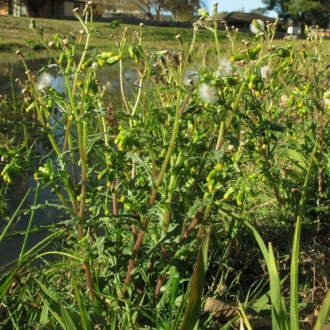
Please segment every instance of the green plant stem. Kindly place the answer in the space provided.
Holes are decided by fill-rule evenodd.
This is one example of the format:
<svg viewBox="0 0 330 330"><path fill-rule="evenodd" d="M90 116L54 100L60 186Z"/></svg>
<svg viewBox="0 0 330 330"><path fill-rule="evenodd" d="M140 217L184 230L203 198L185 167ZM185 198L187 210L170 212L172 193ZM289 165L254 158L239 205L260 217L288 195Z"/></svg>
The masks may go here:
<svg viewBox="0 0 330 330"><path fill-rule="evenodd" d="M212 204L208 204L205 209L202 221L202 223L201 223L196 237L200 240L202 239L203 232L207 222L209 218L210 212L212 208Z"/></svg>
<svg viewBox="0 0 330 330"><path fill-rule="evenodd" d="M124 89L123 78L123 63L122 58L119 61L119 70L120 88L122 97L126 110L128 114L131 114L131 111L127 101ZM122 53L120 49L120 56L122 57Z"/></svg>
<svg viewBox="0 0 330 330"><path fill-rule="evenodd" d="M299 206L298 214L296 223L292 249L290 281L291 286L290 307L290 329L299 329L299 315L298 298L299 294L298 289L298 270L299 258L300 238L302 222L302 218L304 210L304 205L308 189L308 185L312 169L312 166L315 160L314 159L317 148L318 141L316 141L311 155L308 167L300 201Z"/></svg>
<svg viewBox="0 0 330 330"><path fill-rule="evenodd" d="M217 52L218 58L219 60L221 56L219 41L218 38L218 23L216 19L214 22L214 27L213 32L216 45Z"/></svg>
<svg viewBox="0 0 330 330"><path fill-rule="evenodd" d="M28 239L29 238L32 225L35 215L36 207L38 203L40 188L40 186L38 182L37 184L36 191L34 201L34 205L33 203L34 208L32 209L29 221L28 226L26 230L26 234L25 234L23 243L22 248L20 254L18 263L20 264L22 262L25 252Z"/></svg>
<svg viewBox="0 0 330 330"><path fill-rule="evenodd" d="M131 115L132 117L134 116L138 106L139 101L140 101L142 89L143 83L144 80L142 74L139 79L139 83L138 92L136 99L136 101L133 108Z"/></svg>
<svg viewBox="0 0 330 330"><path fill-rule="evenodd" d="M168 149L161 169L155 182L155 186L152 191L150 199L150 205L153 205L155 201L158 189L162 181L172 154L179 129L180 110L181 90L179 89L177 93L177 97L176 112L175 117L172 134Z"/></svg>
<svg viewBox="0 0 330 330"><path fill-rule="evenodd" d="M216 145L215 150L220 150L224 142L224 139L227 132L229 128L236 113L239 103L241 100L241 98L246 86L246 82L244 79L241 84L240 88L238 92L235 96L235 102L232 109L231 113L228 119L226 124L224 126L223 120L221 121L217 144Z"/></svg>
<svg viewBox="0 0 330 330"><path fill-rule="evenodd" d="M2 231L0 235L0 242L2 241L5 236L7 232L10 228L12 223L15 219L20 210L29 194L32 188L29 188L26 194L25 195L17 208L14 213L9 220L7 224L3 230Z"/></svg>

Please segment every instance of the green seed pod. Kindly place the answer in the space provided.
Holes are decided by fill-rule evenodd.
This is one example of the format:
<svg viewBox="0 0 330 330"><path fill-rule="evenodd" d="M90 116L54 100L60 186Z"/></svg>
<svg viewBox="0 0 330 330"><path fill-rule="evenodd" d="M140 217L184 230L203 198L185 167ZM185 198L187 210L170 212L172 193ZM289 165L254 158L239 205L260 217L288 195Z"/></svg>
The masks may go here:
<svg viewBox="0 0 330 330"><path fill-rule="evenodd" d="M98 90L98 86L94 79L87 78L89 79L86 80L84 92L86 95L90 95L92 96L96 95Z"/></svg>
<svg viewBox="0 0 330 330"><path fill-rule="evenodd" d="M231 87L237 85L239 81L238 82L238 78L234 77L225 77L224 79L224 83L227 87Z"/></svg>
<svg viewBox="0 0 330 330"><path fill-rule="evenodd" d="M109 169L105 169L99 173L98 176L98 180L101 180L107 172L108 170Z"/></svg>
<svg viewBox="0 0 330 330"><path fill-rule="evenodd" d="M255 196L255 195L251 187L250 186L246 186L245 188L245 192L246 192L249 198L254 198Z"/></svg>
<svg viewBox="0 0 330 330"><path fill-rule="evenodd" d="M50 112L52 111L53 107L53 101L50 97L47 101L46 106L47 110Z"/></svg>
<svg viewBox="0 0 330 330"><path fill-rule="evenodd" d="M102 58L98 58L97 61L98 65L101 67L105 66L106 62L106 59Z"/></svg>
<svg viewBox="0 0 330 330"><path fill-rule="evenodd" d="M117 55L115 56L109 57L106 61L106 62L108 65L112 65L116 63L121 59L121 55Z"/></svg>
<svg viewBox="0 0 330 330"><path fill-rule="evenodd" d="M252 84L258 79L258 76L254 74L251 74L249 79L249 83L253 83Z"/></svg>
<svg viewBox="0 0 330 330"><path fill-rule="evenodd" d="M262 48L262 44L260 42L256 47L252 49L252 51L255 56L260 52Z"/></svg>
<svg viewBox="0 0 330 330"><path fill-rule="evenodd" d="M93 61L93 60L94 59L90 58L88 59L81 65L81 69L84 70L92 65Z"/></svg>
<svg viewBox="0 0 330 330"><path fill-rule="evenodd" d="M102 59L106 59L113 56L115 54L112 52L100 52L102 53L97 56L97 57Z"/></svg>
<svg viewBox="0 0 330 330"><path fill-rule="evenodd" d="M60 63L64 63L63 62L66 58L67 57L65 52L61 52L60 55L58 62L58 63L62 64Z"/></svg>
<svg viewBox="0 0 330 330"><path fill-rule="evenodd" d="M278 48L277 51L277 55L280 57L285 58L290 56L290 51L288 49L282 48Z"/></svg>
<svg viewBox="0 0 330 330"><path fill-rule="evenodd" d="M206 179L208 181L206 182L211 182L211 181L217 174L217 170L215 169L213 169L209 174Z"/></svg>
<svg viewBox="0 0 330 330"><path fill-rule="evenodd" d="M230 59L232 62L236 61L240 61L245 59L245 56L243 55L236 55L234 57L233 55Z"/></svg>
<svg viewBox="0 0 330 330"><path fill-rule="evenodd" d="M260 92L262 91L264 87L264 83L262 81L258 81L256 86L256 90Z"/></svg>
<svg viewBox="0 0 330 330"><path fill-rule="evenodd" d="M239 191L236 196L236 201L238 206L241 206L244 200L245 195L245 191L242 189L240 190Z"/></svg>
<svg viewBox="0 0 330 330"><path fill-rule="evenodd" d="M214 187L216 183L214 179L213 178L210 182L209 181L207 186L209 191L209 192L213 192Z"/></svg>
<svg viewBox="0 0 330 330"><path fill-rule="evenodd" d="M225 194L224 193L223 199L225 199L225 200L229 198L235 191L235 188L233 187L229 187Z"/></svg>
<svg viewBox="0 0 330 330"><path fill-rule="evenodd" d="M135 52L135 47L136 46L132 45L131 46L130 45L128 49L130 57L134 58Z"/></svg>

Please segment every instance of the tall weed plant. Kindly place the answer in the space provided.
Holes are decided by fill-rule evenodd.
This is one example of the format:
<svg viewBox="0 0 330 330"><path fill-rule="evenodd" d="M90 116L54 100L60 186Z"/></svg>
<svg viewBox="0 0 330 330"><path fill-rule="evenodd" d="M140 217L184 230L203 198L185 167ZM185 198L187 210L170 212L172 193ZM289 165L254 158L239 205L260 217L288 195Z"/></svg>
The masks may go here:
<svg viewBox="0 0 330 330"><path fill-rule="evenodd" d="M314 225L321 222L325 210L322 203L330 196L327 187L329 176L327 157L329 136L327 127L329 112L328 68L322 49L323 31L306 28L307 38L302 44L289 39L277 47L274 40L277 24L254 20L250 25L256 39L252 42L244 40L237 49L237 29L226 27L228 44L219 44L218 35L219 23L204 10L199 10L200 18L193 25L191 42L176 36L176 53L170 50L156 51L144 48L143 23L133 32L124 27L120 41L110 35L108 45L93 49L89 47L90 39L98 32L93 25L93 3L88 1L82 14L75 8L74 13L81 26L80 34L59 32L52 41L44 40L42 31L32 19L30 27L52 56L50 64L33 73L26 67L27 81L18 81L22 88L27 112L31 113L51 144L52 153L41 159L33 177L38 182L35 202L30 212L30 220L21 254L16 266L1 278L0 295L6 316L1 322L18 328L25 324L52 329L208 329L213 327L227 329L236 322L237 326L252 328L251 311L270 318L274 329L299 329L300 312L298 272L301 232L304 221L311 218ZM267 225L275 228L295 226L291 256L290 297L281 295L285 274L278 269L282 256L275 260L272 243L267 247L257 229ZM53 208L55 222L57 209L66 214L66 220L59 223L47 238L30 251L25 247L33 228L33 220L39 208ZM193 60L197 52L195 38L200 29L208 29L214 36L217 56L200 65ZM207 316L201 312L208 296L228 301L235 295L232 317L217 318L216 311ZM112 65L117 66L120 94L109 99L109 85L115 79L109 75L109 84L102 85L98 74ZM48 71L55 65L65 81L65 94L50 87L51 76ZM39 205L38 196L48 186L56 197L44 205ZM328 296L314 328L319 330L326 319L329 303ZM41 248L64 236L63 246L51 252L43 252ZM239 260L239 253L254 246L253 236L260 247L252 257L246 250L248 260ZM136 73L136 81L125 79L124 63L130 62ZM240 278L247 278L245 266L259 277L257 282L249 278L242 285ZM10 163L2 171L3 180L10 181L12 174ZM113 21L109 28L121 28L120 21ZM43 267L33 266L33 260L42 260ZM223 48L230 48L230 56L223 56ZM52 253L57 256L54 262L47 259ZM24 53L17 52L25 66Z"/></svg>

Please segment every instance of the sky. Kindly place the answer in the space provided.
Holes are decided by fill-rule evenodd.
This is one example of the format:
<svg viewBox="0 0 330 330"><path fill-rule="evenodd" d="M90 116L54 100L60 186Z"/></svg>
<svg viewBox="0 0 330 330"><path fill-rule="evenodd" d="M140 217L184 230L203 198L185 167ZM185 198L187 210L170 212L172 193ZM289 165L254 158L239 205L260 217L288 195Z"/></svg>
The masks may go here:
<svg viewBox="0 0 330 330"><path fill-rule="evenodd" d="M239 11L244 10L245 12L249 12L250 10L265 6L262 2L261 0L204 0L204 2L208 7L210 14L212 14L213 8L213 3L216 2L218 3L218 12L225 11L229 12L234 11ZM269 11L266 15L272 17L277 17L277 13L273 11Z"/></svg>

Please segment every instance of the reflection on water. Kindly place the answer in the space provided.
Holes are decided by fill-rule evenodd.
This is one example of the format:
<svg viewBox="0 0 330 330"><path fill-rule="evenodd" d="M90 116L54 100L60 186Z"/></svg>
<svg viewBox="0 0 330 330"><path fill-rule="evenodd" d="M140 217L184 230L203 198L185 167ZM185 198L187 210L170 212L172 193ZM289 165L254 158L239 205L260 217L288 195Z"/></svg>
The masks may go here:
<svg viewBox="0 0 330 330"><path fill-rule="evenodd" d="M22 94L19 85L15 81L18 77L23 83L26 79L25 68L21 61L17 60L18 61L10 62L0 63L0 95L11 97L13 91L15 96L19 96ZM118 65L109 66L100 68L97 73L97 77L103 87L108 83L110 83L106 91L107 95L115 99L116 99L120 92L120 88L118 70ZM124 68L125 73L124 75L125 79L124 86L126 93L130 94L129 85L134 85L137 78L137 74L134 68L128 63ZM55 78L51 86L59 92L64 92L64 80L62 75L56 67L52 66L47 71ZM50 61L46 58L42 59L34 60L26 60L27 67L32 72L38 72L43 66L48 66Z"/></svg>
<svg viewBox="0 0 330 330"><path fill-rule="evenodd" d="M21 88L14 80L18 78L24 83L26 79L25 69L23 63L18 60L12 62L0 63L0 94L11 98L13 92L15 96L22 96ZM33 187L22 208L25 211L30 210L34 203L36 188L36 183L33 177L33 173L29 173L22 177L14 184L10 196L10 204L9 217L13 214L28 190L29 187ZM22 234L9 237L0 243L0 273L2 267L19 256L24 239ZM110 82L106 92L106 98L116 99L120 95L118 71L118 65L101 68L98 73L98 79L102 86ZM60 213L49 206L39 209L37 208L32 227L49 225L60 220L65 220L65 214ZM63 75L59 72L57 67L52 66L47 72L51 74L53 78L50 85L59 92L65 92ZM23 231L27 228L30 216L22 211L14 224L11 232L18 231ZM130 65L125 68L125 77L126 81L124 85L127 94L130 94L129 85L134 85L137 75L135 71ZM45 204L46 201L51 202L57 197L47 187L40 190L38 204ZM31 72L38 72L42 67L42 65L48 65L48 59L39 59L37 60L26 60L27 66ZM47 236L47 231L39 231L29 237L27 249L31 248L37 243ZM35 154L44 155L49 152L46 141L39 141L35 146ZM0 231L4 229L8 221L0 216ZM61 131L56 133L60 137L63 132ZM59 131L62 127L59 125Z"/></svg>

